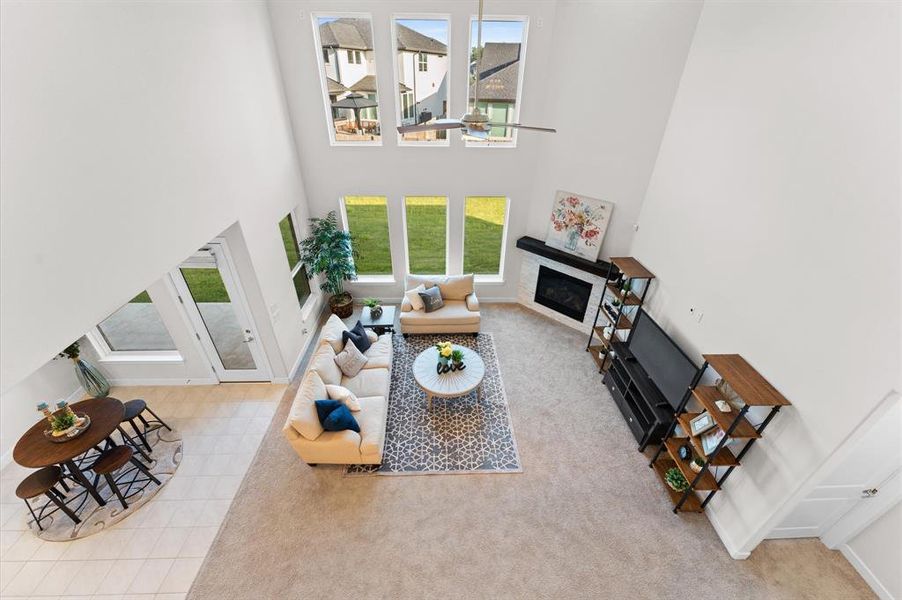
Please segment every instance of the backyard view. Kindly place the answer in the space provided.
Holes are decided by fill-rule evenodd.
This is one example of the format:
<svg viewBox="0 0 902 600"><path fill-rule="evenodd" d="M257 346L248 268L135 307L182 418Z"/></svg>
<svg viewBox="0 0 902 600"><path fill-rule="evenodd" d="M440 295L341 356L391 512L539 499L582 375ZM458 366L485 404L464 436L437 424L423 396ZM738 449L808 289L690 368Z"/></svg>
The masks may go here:
<svg viewBox="0 0 902 600"><path fill-rule="evenodd" d="M405 197L405 203L408 245L409 267L410 273L429 274L442 274L446 272L446 241L447 197Z"/></svg>

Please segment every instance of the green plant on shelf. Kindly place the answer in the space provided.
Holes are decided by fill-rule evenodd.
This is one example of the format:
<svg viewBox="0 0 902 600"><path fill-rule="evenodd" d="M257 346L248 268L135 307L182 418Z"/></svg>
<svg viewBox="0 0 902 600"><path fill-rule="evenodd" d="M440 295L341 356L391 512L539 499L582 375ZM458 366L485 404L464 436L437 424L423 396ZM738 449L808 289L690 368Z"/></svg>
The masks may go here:
<svg viewBox="0 0 902 600"><path fill-rule="evenodd" d="M54 431L64 431L69 429L76 424L76 415L70 411L62 410L52 416L51 426Z"/></svg>
<svg viewBox="0 0 902 600"><path fill-rule="evenodd" d="M692 462L699 467L703 467L705 464L705 459L704 459L700 457L696 457L694 458L693 458Z"/></svg>
<svg viewBox="0 0 902 600"><path fill-rule="evenodd" d="M665 472L664 477L665 482L674 490L680 492L684 491L689 488L689 483L677 467L671 467Z"/></svg>
<svg viewBox="0 0 902 600"><path fill-rule="evenodd" d="M372 309L377 307L381 305L380 299L369 297L362 300L363 305L368 307Z"/></svg>

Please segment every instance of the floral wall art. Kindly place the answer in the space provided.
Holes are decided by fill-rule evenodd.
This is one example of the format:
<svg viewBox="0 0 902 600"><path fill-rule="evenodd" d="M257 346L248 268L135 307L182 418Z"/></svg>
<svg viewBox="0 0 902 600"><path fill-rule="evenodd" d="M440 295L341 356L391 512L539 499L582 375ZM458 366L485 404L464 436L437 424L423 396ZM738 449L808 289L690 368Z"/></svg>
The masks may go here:
<svg viewBox="0 0 902 600"><path fill-rule="evenodd" d="M566 251L592 261L597 260L605 232L608 225L613 207L613 203L563 191L557 191L552 209L549 230L546 240L546 245Z"/></svg>

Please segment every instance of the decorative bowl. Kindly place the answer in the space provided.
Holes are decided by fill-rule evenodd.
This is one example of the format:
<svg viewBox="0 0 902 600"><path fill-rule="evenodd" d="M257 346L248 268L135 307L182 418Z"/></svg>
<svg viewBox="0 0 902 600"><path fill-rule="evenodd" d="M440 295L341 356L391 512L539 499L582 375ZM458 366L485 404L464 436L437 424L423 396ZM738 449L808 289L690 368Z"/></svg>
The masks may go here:
<svg viewBox="0 0 902 600"><path fill-rule="evenodd" d="M45 430L44 435L48 440L54 443L63 443L78 437L88 429L91 423L90 417L86 414L82 413L76 413L77 420L75 425L66 430L59 432L55 432L52 430Z"/></svg>

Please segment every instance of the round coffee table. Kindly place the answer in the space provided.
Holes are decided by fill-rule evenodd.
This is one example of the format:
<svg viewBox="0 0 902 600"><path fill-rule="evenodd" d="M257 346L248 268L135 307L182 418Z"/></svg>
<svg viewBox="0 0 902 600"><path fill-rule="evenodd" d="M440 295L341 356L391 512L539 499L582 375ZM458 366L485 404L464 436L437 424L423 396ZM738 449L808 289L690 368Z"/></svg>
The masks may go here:
<svg viewBox="0 0 902 600"><path fill-rule="evenodd" d="M438 374L436 368L439 356L437 349L433 346L420 353L415 360L413 366L413 371L416 382L423 389L426 394L429 409L431 409L433 397L449 398L463 396L468 394L475 389L477 393L477 403L481 396L481 385L485 372L485 364L479 355L474 351L465 347L454 345L452 349L461 350L464 354L465 369Z"/></svg>

